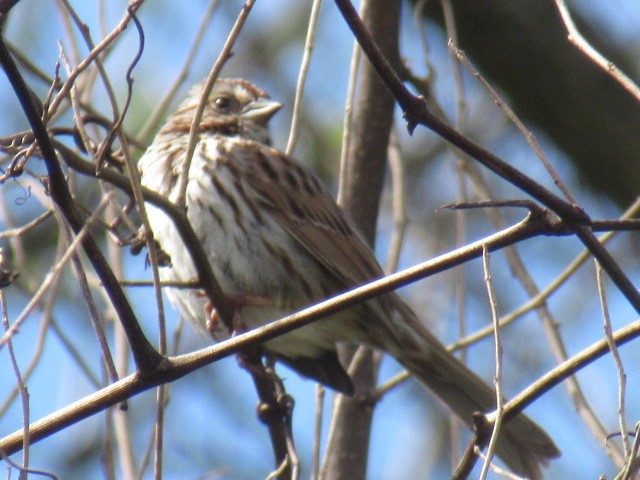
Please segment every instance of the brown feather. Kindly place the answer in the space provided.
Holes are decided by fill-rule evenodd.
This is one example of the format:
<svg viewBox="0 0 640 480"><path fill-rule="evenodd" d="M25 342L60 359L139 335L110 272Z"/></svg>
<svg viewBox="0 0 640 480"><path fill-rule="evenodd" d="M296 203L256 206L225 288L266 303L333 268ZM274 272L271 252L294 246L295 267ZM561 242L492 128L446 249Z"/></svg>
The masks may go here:
<svg viewBox="0 0 640 480"><path fill-rule="evenodd" d="M233 158L240 175L259 199L260 206L268 211L291 236L322 265L333 279L336 293L364 284L384 274L369 248L325 189L317 186L319 181L310 172L301 168L291 159L275 149L252 141L235 140L226 143L227 153ZM472 426L472 414L476 412L488 412L495 409L495 392L483 380L461 363L425 328L407 305L395 294L388 294L375 301L367 302L367 310L370 314L366 320L372 344L389 352L423 384L434 393L467 424ZM560 452L543 430L524 415L519 415L503 427L498 453L514 471L534 479L541 478L540 464L545 464L547 458L558 456ZM307 184L316 186L309 189L283 188L283 179L288 177L289 185ZM401 321L391 324L389 319L395 313L402 317ZM263 163L261 167L255 166L256 150Z"/></svg>
<svg viewBox="0 0 640 480"><path fill-rule="evenodd" d="M242 306L241 315L251 328L309 304L381 277L383 273L370 249L318 179L308 170L283 153L269 147L268 120L281 106L269 100L267 94L246 82L238 80L219 80L205 109L201 127L201 139L189 174L188 216L208 253L209 261L219 281L238 298L260 298L263 303ZM352 393L351 381L337 359L335 345L338 341L367 342L391 354L466 423L471 424L472 413L495 409L495 391L449 352L424 326L397 294L392 292L267 342L263 347L300 372L345 393ZM202 85L196 87L160 132L141 161L143 183L169 197L175 196L175 183L183 161L182 153L186 148L186 136ZM497 453L514 472L536 479L542 478L540 466L560 453L546 433L525 415L520 414L502 427ZM187 260L188 254L171 229L167 217L151 208L153 227L158 239L174 261L174 268L166 276L185 280L193 275ZM198 310L203 305L189 292L173 291L174 304L194 323L202 323Z"/></svg>

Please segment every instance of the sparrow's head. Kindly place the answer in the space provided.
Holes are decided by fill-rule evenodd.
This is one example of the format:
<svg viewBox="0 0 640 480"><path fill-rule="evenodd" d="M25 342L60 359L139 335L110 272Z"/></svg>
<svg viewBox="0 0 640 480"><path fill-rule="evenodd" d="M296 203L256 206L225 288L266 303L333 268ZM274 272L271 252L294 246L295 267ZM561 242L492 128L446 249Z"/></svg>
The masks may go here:
<svg viewBox="0 0 640 480"><path fill-rule="evenodd" d="M270 99L268 94L254 85L244 80L238 79L218 79L215 84L204 109L200 125L200 132L204 134L208 133L229 136L236 136L257 141L268 145L271 143L268 127L268 122L275 113L281 108L281 104ZM198 104L201 98L204 82L194 86L186 99L179 107L163 130L170 129L174 131L178 129L188 131Z"/></svg>

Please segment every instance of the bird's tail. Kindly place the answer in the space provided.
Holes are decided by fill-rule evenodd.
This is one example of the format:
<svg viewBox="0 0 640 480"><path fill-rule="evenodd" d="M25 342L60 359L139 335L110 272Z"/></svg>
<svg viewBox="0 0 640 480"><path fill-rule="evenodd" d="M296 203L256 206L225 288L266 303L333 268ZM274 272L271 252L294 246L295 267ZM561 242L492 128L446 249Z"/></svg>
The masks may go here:
<svg viewBox="0 0 640 480"><path fill-rule="evenodd" d="M405 320L400 331L389 332L387 339L381 347L393 356L422 384L433 393L466 424L472 427L472 415L476 412L488 412L496 409L495 391L450 353L419 321L413 312L399 298L395 307ZM560 452L546 432L524 414L520 414L501 426L497 448L497 454L514 472L533 480L542 479L541 466L546 465L549 459L559 456Z"/></svg>

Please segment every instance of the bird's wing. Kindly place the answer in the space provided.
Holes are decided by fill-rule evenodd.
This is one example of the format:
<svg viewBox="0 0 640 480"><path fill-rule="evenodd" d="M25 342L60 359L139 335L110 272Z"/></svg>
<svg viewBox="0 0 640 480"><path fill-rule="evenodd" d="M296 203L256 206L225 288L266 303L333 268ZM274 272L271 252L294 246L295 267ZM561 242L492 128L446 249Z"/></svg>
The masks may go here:
<svg viewBox="0 0 640 480"><path fill-rule="evenodd" d="M342 210L338 206L317 177L304 167L283 153L259 143L248 141L228 143L229 157L234 159L248 191L253 192L256 206L270 213L280 225L287 232L319 263L331 273L345 289L360 285L383 275L382 271L371 251Z"/></svg>

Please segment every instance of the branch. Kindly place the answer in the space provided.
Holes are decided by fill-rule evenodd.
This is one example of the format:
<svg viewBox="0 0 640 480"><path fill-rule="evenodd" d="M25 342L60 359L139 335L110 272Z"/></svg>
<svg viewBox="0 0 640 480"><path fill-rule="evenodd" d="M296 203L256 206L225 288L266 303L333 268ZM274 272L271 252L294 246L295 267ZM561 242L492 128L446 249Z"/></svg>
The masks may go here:
<svg viewBox="0 0 640 480"><path fill-rule="evenodd" d="M345 178L341 178L340 206L348 213L371 246L375 243L375 234L380 202L387 163L387 154L395 104L394 100L370 63L363 58L358 89L358 96L354 106L346 163ZM323 478L340 479L365 478L368 461L371 426L374 408L363 408L363 398L369 396L376 386L381 355L367 346L339 345L338 350L341 362L349 365L349 374L354 384L356 394L352 397L338 396L334 405L332 424L327 450L322 468ZM361 3L362 15L374 36L378 39L388 58L399 64L398 40L400 26L401 0L366 0Z"/></svg>
<svg viewBox="0 0 640 480"><path fill-rule="evenodd" d="M555 213L569 226L597 260L636 311L640 314L640 294L609 253L596 239L589 227L591 220L584 210L578 206L567 202L489 151L473 142L429 111L424 100L412 94L404 85L372 38L349 0L334 0L343 16L369 59L404 112L410 134L419 123L430 129L463 151L490 170L542 203Z"/></svg>
<svg viewBox="0 0 640 480"><path fill-rule="evenodd" d="M546 217L531 215L521 222L476 242L415 266L344 293L288 316L199 351L175 357L168 357L154 370L142 373L137 372L30 425L29 430L31 443L36 442L81 420L101 411L148 389L177 380L185 375L213 362L248 349L335 313L348 308L417 280L431 276L481 256L484 249L492 251L536 235L546 235L553 231L553 225L546 222ZM22 431L18 431L0 440L0 450L10 456L21 448ZM511 410L513 416L516 412L517 404Z"/></svg>
<svg viewBox="0 0 640 480"><path fill-rule="evenodd" d="M208 262L206 254L185 213L170 201L161 195L154 191L141 187L144 200L156 206L169 216L173 222L190 254L198 276L198 287L203 289L208 298L220 313L219 306L230 305L216 279ZM113 170L104 168L97 170L94 164L84 159L59 141L53 140L53 144L69 167L80 173L108 182L131 195L132 189L129 178Z"/></svg>
<svg viewBox="0 0 640 480"><path fill-rule="evenodd" d="M76 234L83 228L84 221L70 193L51 140L28 88L9 52L2 36L0 34L0 62L19 100L37 141L48 173L49 188L52 199L60 208L66 220ZM143 371L151 371L161 363L162 357L147 340L121 287L94 239L91 234L87 234L82 241L82 245L97 274L104 285L114 308L117 313L129 340L137 367Z"/></svg>
<svg viewBox="0 0 640 480"><path fill-rule="evenodd" d="M638 101L640 101L640 87L619 69L613 62L609 60L590 44L579 31L574 22L567 6L564 0L555 0L556 6L568 33L568 40L573 44L599 67L615 80Z"/></svg>
<svg viewBox="0 0 640 480"><path fill-rule="evenodd" d="M504 406L504 422L512 419L543 394L592 362L609 353L611 339L618 347L640 336L640 319L612 333L610 338L604 338L595 343L556 367L509 401ZM491 416L487 416L491 422Z"/></svg>

